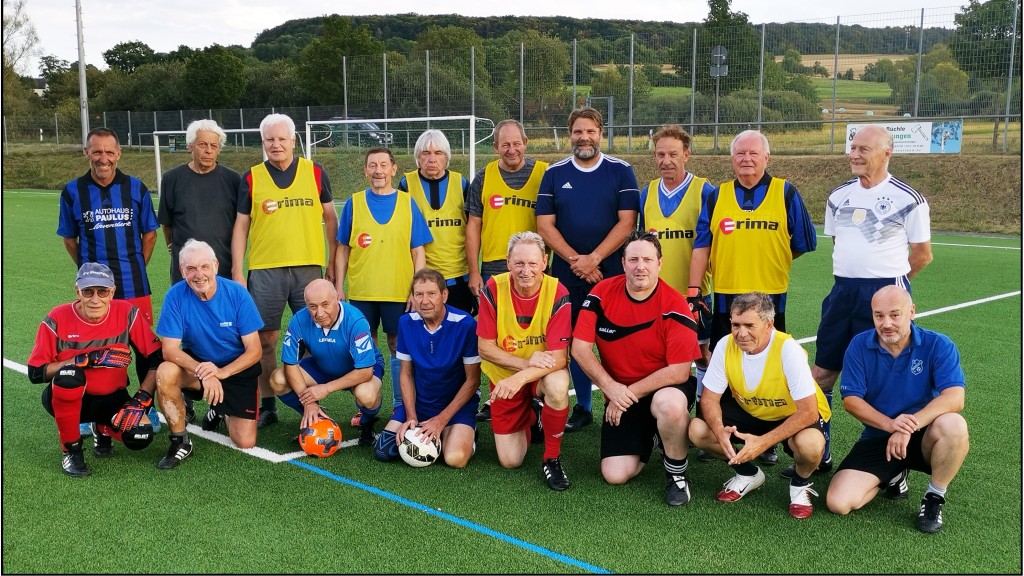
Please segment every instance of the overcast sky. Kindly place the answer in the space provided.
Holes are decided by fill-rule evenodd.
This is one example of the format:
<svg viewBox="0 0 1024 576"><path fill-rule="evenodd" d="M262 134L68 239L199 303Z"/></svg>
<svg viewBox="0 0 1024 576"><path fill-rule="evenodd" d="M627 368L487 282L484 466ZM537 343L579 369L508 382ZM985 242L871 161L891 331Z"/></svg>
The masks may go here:
<svg viewBox="0 0 1024 576"><path fill-rule="evenodd" d="M432 3L408 0L390 0L380 3L372 2L305 0L81 0L86 62L105 70L102 52L122 42L142 41L158 52L169 52L182 45L200 49L213 44L250 46L256 34L293 19L314 17L334 13L349 15L380 13L458 14L472 16L530 15L685 22L700 22L708 15L707 0L631 0L627 2L566 0L520 0L500 3L476 0L453 0ZM731 10L745 12L752 23L789 22L834 22L838 15L843 22L873 27L915 25L919 22L921 9L925 8L925 26L951 26L954 15L966 0L858 0L854 2L793 0L731 0ZM26 0L28 14L39 35L41 52L72 62L77 61L75 0ZM38 75L38 66L36 60L22 73ZM619 10L624 4L633 9L628 14Z"/></svg>

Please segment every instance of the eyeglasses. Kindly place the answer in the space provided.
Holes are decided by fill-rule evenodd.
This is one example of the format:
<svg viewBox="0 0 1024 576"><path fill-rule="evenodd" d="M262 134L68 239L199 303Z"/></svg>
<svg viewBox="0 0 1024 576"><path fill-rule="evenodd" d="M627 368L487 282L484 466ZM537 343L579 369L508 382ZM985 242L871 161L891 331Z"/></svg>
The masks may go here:
<svg viewBox="0 0 1024 576"><path fill-rule="evenodd" d="M91 287L87 288L81 288L80 291L81 295L85 298L91 298L95 295L97 295L101 298L106 298L110 296L113 291L113 288L107 287L102 287L94 288Z"/></svg>

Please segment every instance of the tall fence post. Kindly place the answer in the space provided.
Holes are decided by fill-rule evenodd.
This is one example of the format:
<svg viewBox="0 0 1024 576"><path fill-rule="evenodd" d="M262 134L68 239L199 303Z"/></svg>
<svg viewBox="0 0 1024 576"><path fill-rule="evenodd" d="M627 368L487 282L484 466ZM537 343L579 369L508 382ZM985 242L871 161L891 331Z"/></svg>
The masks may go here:
<svg viewBox="0 0 1024 576"><path fill-rule="evenodd" d="M915 89L913 112L913 117L918 117L919 113L919 105L920 89L923 54L924 20L924 7L920 12L919 44L918 48L916 74Z"/></svg>
<svg viewBox="0 0 1024 576"><path fill-rule="evenodd" d="M691 98L690 121L690 131L691 135L694 134L695 126L695 108L696 86L696 68L697 46L697 28L694 26L693 33L692 53L691 64Z"/></svg>
<svg viewBox="0 0 1024 576"><path fill-rule="evenodd" d="M761 131L763 95L764 68L765 52L765 42L766 24L762 23L761 30L760 63L759 77L758 94L757 119L757 130Z"/></svg>
<svg viewBox="0 0 1024 576"><path fill-rule="evenodd" d="M386 52L382 54L383 78L383 117L386 118L388 117L387 112L387 56Z"/></svg>
<svg viewBox="0 0 1024 576"><path fill-rule="evenodd" d="M239 125L240 129L244 129L244 118L243 109L239 108L239 121L240 119ZM245 148L245 133L243 132L239 134L241 134L241 147Z"/></svg>
<svg viewBox="0 0 1024 576"><path fill-rule="evenodd" d="M1017 28L1018 6L1018 2L1014 1L1014 10L1012 22L1012 32L1010 38L1011 48L1010 53L1008 79L1006 94L1006 99L1004 125L1004 131L1002 147L1002 153L1006 155L1008 148L1008 129L1011 99L1011 94L1013 79Z"/></svg>
<svg viewBox="0 0 1024 576"><path fill-rule="evenodd" d="M470 46L470 89L471 111L471 115L475 117L475 46ZM475 145L475 129L473 135L474 147Z"/></svg>
<svg viewBox="0 0 1024 576"><path fill-rule="evenodd" d="M578 79L577 76L578 59L577 46L577 39L574 38L572 48L572 93L573 95L571 108L575 109L578 101L577 88Z"/></svg>
<svg viewBox="0 0 1024 576"><path fill-rule="evenodd" d="M343 117L348 120L348 96L347 73L347 56L343 56L342 59L343 99Z"/></svg>
<svg viewBox="0 0 1024 576"><path fill-rule="evenodd" d="M130 109L127 114L128 130L128 146L131 146L132 140L132 132L131 113ZM141 151L141 139L139 139L140 149Z"/></svg>
<svg viewBox="0 0 1024 576"><path fill-rule="evenodd" d="M635 34L631 33L630 38L630 68L629 81L628 116L629 129L627 135L627 150L632 152L633 118L634 90L635 86L634 82L635 66L634 52L635 40Z"/></svg>
<svg viewBox="0 0 1024 576"><path fill-rule="evenodd" d="M524 96L525 92L524 87L524 70L525 50L524 43L520 42L520 57L519 94L520 112L519 117L520 123L525 124L524 109Z"/></svg>
<svg viewBox="0 0 1024 576"><path fill-rule="evenodd" d="M839 15L836 18L836 34L833 69L833 79L832 100L831 111L832 119L830 133L829 153L834 153L836 112L837 100L838 60L840 37L840 32L841 28Z"/></svg>
<svg viewBox="0 0 1024 576"><path fill-rule="evenodd" d="M430 104L430 63L429 50L425 50L425 89L426 111L426 115L429 119L431 115ZM430 129L430 123L428 119L427 128Z"/></svg>
<svg viewBox="0 0 1024 576"><path fill-rule="evenodd" d="M55 128L55 136L56 148L59 152L60 147L59 136L59 123L58 114L56 113L54 114Z"/></svg>

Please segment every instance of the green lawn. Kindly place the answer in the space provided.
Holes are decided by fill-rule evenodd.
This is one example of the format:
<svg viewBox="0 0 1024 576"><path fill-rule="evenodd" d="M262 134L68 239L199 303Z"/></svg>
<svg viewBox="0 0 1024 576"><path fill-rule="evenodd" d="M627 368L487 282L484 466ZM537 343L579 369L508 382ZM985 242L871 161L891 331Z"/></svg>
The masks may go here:
<svg viewBox="0 0 1024 576"><path fill-rule="evenodd" d="M3 192L3 456L3 572L32 573L570 573L603 571L633 573L1020 573L1021 564L1021 239L936 235L933 262L913 284L919 313L1016 292L1013 296L920 318L919 325L948 333L959 347L968 381L966 417L971 427L972 451L948 494L943 532L936 535L919 534L912 524L927 477L911 474L911 500L892 502L880 499L848 517L833 516L823 506L828 476L815 477L816 513L806 522L787 517L788 490L778 471L790 463L784 455L763 488L733 505L717 503L713 496L732 472L723 463L690 462L693 502L675 510L663 505L664 477L657 460L627 486L605 485L599 474L599 425L565 436L562 456L573 486L563 494L549 491L540 475L540 447L532 447L523 468L508 471L497 464L490 425L481 425L477 454L464 471L436 465L423 469L374 461L369 450L349 446L327 460L304 458L276 463L197 437L194 455L173 471L159 471L154 465L167 449L166 427L148 449L133 453L117 445L115 458L100 460L86 454L93 475L83 479L66 478L61 472L54 423L39 406L39 390L17 368L29 355L37 325L50 308L71 298L75 270L56 235L56 193ZM822 239L818 250L795 260L787 317L791 332L801 340L815 335L821 299L830 288L830 241ZM259 446L276 454L291 453L299 416L282 406L282 422L260 432ZM834 423L835 451L842 458L861 428L837 406ZM149 266L157 311L167 287L168 254L157 249ZM323 403L342 423L346 438L356 437L346 420L354 408L350 397L334 394ZM384 382L385 406L390 405L390 383Z"/></svg>
<svg viewBox="0 0 1024 576"><path fill-rule="evenodd" d="M891 87L886 83L867 82L859 80L837 80L836 87L837 100L866 100L872 98L888 98L891 94ZM833 90L833 82L831 78L812 77L811 81L816 90L819 100L824 101L831 101Z"/></svg>

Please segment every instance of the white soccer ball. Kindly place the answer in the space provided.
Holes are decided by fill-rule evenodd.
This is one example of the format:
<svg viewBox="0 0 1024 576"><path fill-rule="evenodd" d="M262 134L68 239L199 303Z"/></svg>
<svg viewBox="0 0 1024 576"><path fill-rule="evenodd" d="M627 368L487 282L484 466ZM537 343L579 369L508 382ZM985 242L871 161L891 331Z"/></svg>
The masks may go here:
<svg viewBox="0 0 1024 576"><path fill-rule="evenodd" d="M433 442L429 441L423 436L417 436L418 427L416 428L407 430L403 439L399 445L398 451L402 459L408 464L413 467L424 467L428 466L437 460L440 455L441 447L439 439Z"/></svg>

